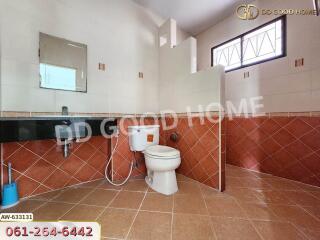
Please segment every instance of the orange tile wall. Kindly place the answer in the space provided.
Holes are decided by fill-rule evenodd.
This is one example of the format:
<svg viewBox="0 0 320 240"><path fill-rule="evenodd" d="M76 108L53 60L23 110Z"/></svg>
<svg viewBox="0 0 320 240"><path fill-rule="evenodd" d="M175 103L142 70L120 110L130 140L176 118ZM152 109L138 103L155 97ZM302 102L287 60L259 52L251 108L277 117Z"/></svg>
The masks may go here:
<svg viewBox="0 0 320 240"><path fill-rule="evenodd" d="M57 145L54 140L48 140L20 142L7 143L3 144L4 157L4 161L6 165L10 162L12 163L14 180L18 183L19 197L26 197L62 188L84 182L100 179L104 177L104 168L106 160L109 154L109 140L102 137L92 137L88 142L82 143L77 143L73 144L70 150L71 155L66 160L63 156L62 147ZM7 183L7 168L5 167L4 175L5 183Z"/></svg>
<svg viewBox="0 0 320 240"><path fill-rule="evenodd" d="M20 197L26 197L50 191L85 182L104 178L104 172L107 160L110 154L110 140L102 137L92 137L88 142L82 143L74 143L70 150L71 155L66 160L63 156L62 147L57 145L55 140L48 140L21 142L7 143L3 144L4 148L4 159L6 164L10 161L13 167L13 175L14 179L18 184ZM175 129L164 131L160 123L160 144L171 146L180 150L181 154L181 165L177 171L180 173L212 187L218 188L219 184L219 156L220 152L219 143L219 124L213 124L206 120L204 124L200 124L198 117L192 120L193 126L188 126L187 117L179 117L178 125ZM139 153L134 154L130 151L129 146L128 136L122 133L119 137L118 147L114 154L112 163L113 171L109 170L109 176L116 180L122 180L126 178L129 172L131 161L136 158L138 162L138 167L133 170L132 178L143 178L146 174L146 169L143 154ZM169 135L176 131L179 136L179 142L172 142ZM129 119L124 121L124 128L136 124ZM143 124L155 124L154 119L144 119ZM169 118L165 119L167 126L173 120ZM7 179L7 173L3 178ZM115 144L115 139L113 139L113 144Z"/></svg>
<svg viewBox="0 0 320 240"><path fill-rule="evenodd" d="M270 116L272 117L246 118L236 118L232 120L227 120L227 163L252 170L266 173L320 187L320 117L296 116Z"/></svg>
<svg viewBox="0 0 320 240"><path fill-rule="evenodd" d="M199 118L193 118L191 126L189 126L187 117L179 117L177 127L173 129L164 131L160 120L160 144L170 146L179 150L181 154L181 164L177 171L177 172L214 188L219 188L219 155L221 150L219 147L219 124L214 124L207 120L201 124ZM123 134L120 134L118 147L113 160L113 178L116 180L122 180L126 178L130 169L130 162L134 157L133 153L129 150L129 146L128 137ZM136 157L139 168L133 171L133 177L144 177L146 174L146 167L144 161L143 154L139 153ZM170 135L175 132L178 134L179 138L177 142L173 142L170 138ZM147 125L155 124L154 119L145 119L143 123ZM173 118L166 118L165 121L167 126L172 124ZM125 128L134 124L132 121L128 120L125 123ZM225 163L225 147L222 150L224 154L222 154L223 160L223 166Z"/></svg>
<svg viewBox="0 0 320 240"><path fill-rule="evenodd" d="M183 117L179 119L177 128L164 132L165 140L167 145L180 150L181 156L181 164L177 171L179 173L212 187L217 188L219 187L219 156L220 152L219 145L219 124L212 123L206 119L202 125L199 118L194 118L192 122L192 126L189 126L188 119ZM170 135L175 132L178 133L179 139L176 143L170 139ZM167 121L170 123L173 119L168 118Z"/></svg>

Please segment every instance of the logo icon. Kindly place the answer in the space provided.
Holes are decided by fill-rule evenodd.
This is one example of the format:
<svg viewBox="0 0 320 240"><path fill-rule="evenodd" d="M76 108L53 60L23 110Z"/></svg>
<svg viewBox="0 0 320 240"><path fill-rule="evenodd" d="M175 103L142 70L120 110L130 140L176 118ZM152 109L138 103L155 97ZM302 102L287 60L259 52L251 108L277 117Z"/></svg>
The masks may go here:
<svg viewBox="0 0 320 240"><path fill-rule="evenodd" d="M237 14L240 19L245 20L251 20L256 19L259 15L259 10L255 5L251 4L241 4L243 5L239 5L236 11Z"/></svg>

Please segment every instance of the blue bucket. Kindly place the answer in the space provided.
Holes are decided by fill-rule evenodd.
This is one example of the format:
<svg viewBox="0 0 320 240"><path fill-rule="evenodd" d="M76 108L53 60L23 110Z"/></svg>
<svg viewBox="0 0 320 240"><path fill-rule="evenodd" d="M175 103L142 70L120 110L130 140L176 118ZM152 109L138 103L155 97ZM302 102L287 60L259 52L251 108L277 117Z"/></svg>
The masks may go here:
<svg viewBox="0 0 320 240"><path fill-rule="evenodd" d="M14 181L13 183L4 185L2 195L2 209L5 209L10 208L18 204L19 203L19 199L17 185Z"/></svg>

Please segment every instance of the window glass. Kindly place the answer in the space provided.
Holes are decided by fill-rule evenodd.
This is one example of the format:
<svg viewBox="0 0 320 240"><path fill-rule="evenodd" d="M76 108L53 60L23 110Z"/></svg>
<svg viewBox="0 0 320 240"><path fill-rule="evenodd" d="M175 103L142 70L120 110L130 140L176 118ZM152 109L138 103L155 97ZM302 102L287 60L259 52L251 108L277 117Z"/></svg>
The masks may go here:
<svg viewBox="0 0 320 240"><path fill-rule="evenodd" d="M259 29L243 36L243 64L245 65L276 57L282 55L282 34L281 36L282 21L280 20Z"/></svg>
<svg viewBox="0 0 320 240"><path fill-rule="evenodd" d="M245 33L234 39L226 42L216 47L213 47L211 52L212 56L212 66L221 65L225 66L225 70L228 71L245 67L266 61L285 56L285 22L286 18L283 15L282 17L262 26L259 27L249 32Z"/></svg>
<svg viewBox="0 0 320 240"><path fill-rule="evenodd" d="M225 66L225 70L230 70L241 66L241 39L239 38L237 39L229 42L215 49L214 50L214 65L216 65L220 64L224 66Z"/></svg>

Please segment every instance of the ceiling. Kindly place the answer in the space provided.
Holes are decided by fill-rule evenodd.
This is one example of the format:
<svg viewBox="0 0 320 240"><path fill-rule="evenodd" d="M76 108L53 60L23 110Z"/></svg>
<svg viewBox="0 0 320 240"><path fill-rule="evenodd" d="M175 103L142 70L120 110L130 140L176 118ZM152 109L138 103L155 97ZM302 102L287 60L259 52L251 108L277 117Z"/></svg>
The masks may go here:
<svg viewBox="0 0 320 240"><path fill-rule="evenodd" d="M239 0L132 0L137 3L147 8L156 13L165 19L172 18L176 20L178 25L185 31L193 35L196 35L201 32L225 18L233 13L238 5L244 2L249 2L251 1Z"/></svg>

